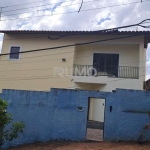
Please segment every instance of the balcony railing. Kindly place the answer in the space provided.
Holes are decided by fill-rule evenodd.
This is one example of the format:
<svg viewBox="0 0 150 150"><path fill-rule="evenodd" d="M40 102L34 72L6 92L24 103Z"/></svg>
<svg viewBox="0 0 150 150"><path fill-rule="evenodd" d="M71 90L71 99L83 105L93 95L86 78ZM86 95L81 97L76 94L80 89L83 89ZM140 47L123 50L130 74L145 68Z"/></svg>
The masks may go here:
<svg viewBox="0 0 150 150"><path fill-rule="evenodd" d="M73 73L74 76L96 76L94 77L99 76L105 76L121 78L131 78L138 79L139 77L139 69L138 67L124 66L108 66L106 67L102 66L98 66L94 67L91 65L79 65L75 64L74 66Z"/></svg>

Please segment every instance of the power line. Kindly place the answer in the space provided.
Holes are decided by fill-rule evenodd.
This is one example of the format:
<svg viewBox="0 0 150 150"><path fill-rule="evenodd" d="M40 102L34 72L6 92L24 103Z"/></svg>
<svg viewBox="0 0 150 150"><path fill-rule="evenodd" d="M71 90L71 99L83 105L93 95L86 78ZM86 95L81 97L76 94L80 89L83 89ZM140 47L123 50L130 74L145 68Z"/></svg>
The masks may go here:
<svg viewBox="0 0 150 150"><path fill-rule="evenodd" d="M73 11L71 12L60 13L45 15L36 16L28 17L19 18L5 19L0 21L3 21L12 20L25 19L37 17L41 17L48 16L60 15L61 13L61 15L66 14L70 14L78 12L79 11ZM90 11L100 9L108 8L112 7L116 7L126 5L127 5L131 4L129 5L139 3L141 2L133 2L131 3L121 4L109 6L97 8L89 9L81 10L80 12ZM150 0L147 0L143 1L143 4L145 2L149 2Z"/></svg>
<svg viewBox="0 0 150 150"><path fill-rule="evenodd" d="M34 56L28 57L24 57L20 59L22 60L23 59L34 58L46 56L56 55L61 54L73 53L74 51L75 50L70 50L66 52L57 53L55 54L51 54L47 55L49 54L43 55ZM114 45L112 46L113 45L107 46L109 45L105 46L101 46L101 48L115 47L122 45L130 45L139 44L140 41L136 42L132 43L134 42L127 42L122 44L120 43L116 44L118 45ZM8 62L8 60L0 60L0 62L3 62L4 61ZM83 52L84 51L90 51L88 50L79 50ZM90 57L88 56L83 56L86 57ZM77 58L79 57L75 57L73 58ZM54 50L53 49L53 51L54 51Z"/></svg>
<svg viewBox="0 0 150 150"><path fill-rule="evenodd" d="M113 38L113 39L105 39L105 41L117 39L116 38ZM125 36L125 37L119 37L119 40L120 38L127 38L128 36ZM11 53L3 54L2 55L7 55ZM42 61L34 61L34 62L42 62L43 60ZM1 65L9 65L9 64L1 64ZM51 60L44 60L44 61L51 61ZM98 42L102 42L103 40L98 41ZM83 43L79 43L81 46ZM25 63L31 63L31 62L25 62ZM16 63L16 64L22 64L22 63ZM139 36L139 34L138 35L136 34L136 36ZM133 35L129 37L133 37ZM86 43L87 44L90 42ZM52 56L53 54L51 54ZM72 59L71 57L70 59ZM52 60L53 62L54 60ZM143 32L142 35L143 35ZM69 58L66 58L69 59ZM48 49L50 49L48 48ZM32 52L30 51L30 52ZM63 53L64 54L64 52ZM58 53L57 54L58 55ZM13 63L13 64L15 64ZM143 22L143 21L142 21ZM140 34L141 35L141 34ZM135 36L135 35L134 35ZM118 39L118 38L117 38ZM95 42L95 41L94 42ZM97 41L96 42L97 42ZM91 42L90 43L91 43ZM93 43L93 42L92 43ZM77 45L77 44L76 44ZM74 45L75 46L75 45ZM118 46L118 45L117 45ZM21 52L20 52L21 53ZM68 53L68 52L67 53ZM39 56L38 56L39 57ZM41 56L40 56L41 57ZM56 60L56 59L55 59ZM24 63L24 62L23 62ZM144 68L145 68L145 67Z"/></svg>
<svg viewBox="0 0 150 150"><path fill-rule="evenodd" d="M135 36L146 35L143 33L141 34L136 34L134 35L121 37L109 39L101 40L88 42L75 44L71 45L67 45L58 47L47 48L43 49L39 49L26 51L21 52L19 53L24 53L28 52L29 54L29 52L38 51L48 50L52 49L50 50L56 49L73 46L82 45L94 43L101 42L105 42L106 41L119 39L131 37ZM30 63L32 62L24 62L20 63L12 63L15 64ZM1 56L5 56L10 54L11 53L7 53L5 54L1 54ZM134 25L130 25L129 26L117 27L120 28L132 26ZM10 65L8 64L0 64L1 65ZM41 61L33 61L36 62L43 62ZM43 60L46 61L51 61L51 60ZM144 22L143 20L141 23L138 24L140 24ZM61 53L61 54L65 54L63 53L65 52ZM50 55L54 55L56 54L52 54ZM70 59L72 58L68 58L66 59ZM111 29L106 29L109 30ZM59 59L54 59L57 60ZM52 60L52 62L53 61L55 60Z"/></svg>
<svg viewBox="0 0 150 150"><path fill-rule="evenodd" d="M48 76L40 76L40 78L39 77L38 75L38 78L36 76L36 78L32 76L32 78L30 76L29 79L33 79L34 78L35 79L43 79L43 77L46 78L50 78L50 77L54 78L56 77L50 75ZM32 71L39 70L46 70L55 69L53 68L45 68L43 69L33 69L19 70L22 71L29 71L34 70ZM0 78L1 79L8 79L6 80L11 79L19 78L21 77L17 77L13 78ZM142 69L150 68L150 67L143 67L139 68L139 70ZM18 70L9 70L12 71L20 71ZM73 68L71 67L67 67L71 69ZM4 72L2 71L0 71L0 72ZM23 79L18 79L21 80ZM144 69L143 71L145 71ZM115 79L115 81L116 81L116 80Z"/></svg>
<svg viewBox="0 0 150 150"><path fill-rule="evenodd" d="M51 0L40 0L42 1L38 1L27 3L25 3L14 5L3 6L2 8L5 8L18 6L30 4L42 2L49 1ZM55 3L52 4L54 4L61 3L59 2ZM62 0L61 2L63 2Z"/></svg>
<svg viewBox="0 0 150 150"><path fill-rule="evenodd" d="M30 80L37 79L46 78L50 78L50 76L43 77L42 75L42 77L38 78L40 77L36 77L25 79L16 79L19 80ZM135 36L140 36L141 34L136 35L138 34L134 35ZM125 37L120 37L123 38L127 38L127 36ZM118 80L122 80L122 79L118 79ZM123 80L127 80L125 79L123 79ZM116 81L117 81L117 80L113 80ZM144 74L143 76L145 76ZM110 82L112 82L111 80ZM142 35L143 35L143 34L142 33ZM133 35L132 34L132 36L133 36ZM130 37L131 37L131 36L130 35ZM107 40L108 40L108 39L107 38ZM110 40L110 39L109 38L109 40ZM114 39L113 38L113 40L114 40ZM80 44L81 44L81 43L80 42ZM83 43L82 42L82 44L83 44ZM145 68L145 67L144 66L144 68ZM17 78L18 78L18 77L17 76ZM53 76L53 78L54 78L54 77ZM8 78L7 79L8 81ZM71 88L72 88L72 87L71 86Z"/></svg>
<svg viewBox="0 0 150 150"><path fill-rule="evenodd" d="M50 10L54 8L52 6L51 8L47 8L33 11L21 13L12 14L8 15L10 14L6 15L8 14L2 16L2 17L5 16L3 17L8 16L6 17L10 16L23 14L27 14L32 12L36 12L48 10L50 9ZM87 3L95 1L101 1L99 0L94 0L90 1L87 1L83 3ZM59 8L70 6L70 5L65 5L63 6L59 6ZM81 3L74 3L76 4L71 4L71 6L73 5L77 5ZM42 6L53 5L51 4L46 4L48 5L44 5ZM18 9L21 10L23 9ZM27 7L26 9L28 9ZM6 10L5 12L7 12ZM69 2L70 2L70 1L69 0ZM31 8L31 7L30 6L30 8ZM34 7L33 6L33 8L34 8ZM15 10L14 9L14 11L15 11ZM4 12L4 11L3 10L3 12ZM8 10L8 12L9 12L9 11Z"/></svg>
<svg viewBox="0 0 150 150"><path fill-rule="evenodd" d="M15 9L6 11L3 11L3 13L6 12L10 12L14 11L27 9L40 7L45 6L53 5L56 4L66 2L73 2L71 1L63 1L55 3L54 3L42 5L30 7L24 8ZM90 1L86 1L83 3L87 3L95 1L101 1L99 0L92 0ZM58 6L60 7L64 7L69 6L71 5L67 5L63 6ZM74 3L76 4L70 4L72 5L76 5L81 3ZM53 8L48 8L50 9L54 8L52 7ZM30 12L29 11L29 13L30 13Z"/></svg>
<svg viewBox="0 0 150 150"><path fill-rule="evenodd" d="M31 63L42 62L51 61L60 60L60 58L56 59L50 59L46 60L42 61L44 60L38 61L34 61L26 62L16 63L12 63L11 65L16 64L22 64ZM46 69L40 68L42 69L30 69L22 70L24 69L20 70L1 70L0 72L4 72L17 71L29 71L34 70L32 71L37 70L43 70L54 69L52 68L44 68ZM68 59L79 58L88 57L92 57L90 56L83 56L79 57L75 57L65 58ZM123 64L131 63L142 62L147 62L145 61L135 61L137 62L132 62L120 63ZM64 52L66 53L62 53L50 54L51 55L56 55L60 54L73 53L71 52ZM143 68L138 68L140 69L144 68L145 69L150 67L141 67ZM0 64L1 65L9 65L11 64ZM32 58L36 57L37 56L32 56L34 57L29 57ZM88 50L81 50L84 51L90 51ZM40 56L42 55L38 56L37 57L42 57ZM46 56L50 56L48 55L43 55ZM106 46L104 47L108 47L110 46ZM67 68L71 68L73 67L69 67ZM117 44L116 46L118 46ZM113 47L112 45L111 47ZM26 58L28 58L27 56Z"/></svg>
<svg viewBox="0 0 150 150"><path fill-rule="evenodd" d="M3 10L3 14L5 12L10 12L20 10L33 8L45 6L57 4L63 2L72 2L70 1L60 1L62 2L52 3L44 5L40 5L31 7L22 8L10 10L6 11L8 10L4 11ZM10 5L10 7L11 7L11 6Z"/></svg>
<svg viewBox="0 0 150 150"><path fill-rule="evenodd" d="M12 40L12 41L16 40L20 39L18 40L23 39L33 39L40 38L41 39L47 36L43 35L45 36L39 35L41 36L28 37L24 37L20 38L22 37L18 38L9 38L1 40L0 41L3 41ZM62 37L69 36L73 36L74 35L74 36L79 35L88 35L85 33L86 34L78 33L77 34L71 34L67 35L67 34L64 36L63 34ZM115 28L112 28L113 29L99 30L100 31L111 31L115 29ZM57 34L57 33L55 34L51 34L53 37L53 35L62 36ZM133 26L138 26L138 24L134 24ZM125 26L121 27L120 28L125 28ZM116 28L116 29L120 29L118 28ZM44 33L47 34L49 33ZM131 27L130 25L129 27ZM94 30L93 32L95 32ZM1 34L1 33L0 32L0 34Z"/></svg>
<svg viewBox="0 0 150 150"><path fill-rule="evenodd" d="M38 69L40 68L36 69L30 69L22 70L24 69L20 70L1 70L0 73L2 72L6 72L19 71L32 71L39 70L37 71L42 70L46 70L55 69L52 67L50 68L44 68ZM145 68L143 69L149 68L150 68L150 67L143 67L139 68L139 70ZM46 61L52 61L57 60L55 59L53 60L43 60ZM79 58L84 57L82 56L80 57L76 57L74 58ZM73 59L73 57L69 58L72 59ZM37 61L40 62L44 62L42 61ZM130 63L134 63L132 62L127 62ZM32 62L28 62L26 63L30 63ZM67 68L71 68L73 67L69 67ZM61 58L57 59L58 60L61 60L59 59ZM120 63L123 64L125 63ZM69 59L68 57L67 59ZM10 65L9 63L8 65ZM58 56L58 53L57 54ZM35 61L34 60L34 62L35 62ZM138 60L138 62L139 62L139 61ZM144 60L144 62L145 62L145 61ZM23 63L24 63L24 62L23 61ZM18 64L18 63L17 62L17 64ZM19 64L20 64L20 63L19 62ZM21 62L21 64L22 64L22 63ZM2 63L2 65L3 65L3 64ZM18 78L18 77L17 76L17 78Z"/></svg>
<svg viewBox="0 0 150 150"><path fill-rule="evenodd" d="M80 7L78 11L78 13L79 13L81 9L84 2L83 0L82 1Z"/></svg>
<svg viewBox="0 0 150 150"><path fill-rule="evenodd" d="M56 14L47 15L35 16L30 17L18 18L9 19L1 20L2 21L12 20L25 19L37 17L42 17L51 16L58 15L63 14L61 15L65 14L69 14L77 12L78 11L72 11L74 12L69 12Z"/></svg>
<svg viewBox="0 0 150 150"><path fill-rule="evenodd" d="M29 50L16 53L11 53L11 54L26 53L36 52L41 51L45 51L49 50L58 49L70 47L84 45L92 44L97 43L109 41L114 40L128 38L137 36L146 35L150 35L150 33L139 33L137 34L136 34L125 36L113 38L106 39L102 40L98 40L94 41L86 42L81 43L73 44L66 45L53 47L47 48L37 49L33 50ZM0 56L10 55L10 53L6 53L4 54L0 54Z"/></svg>
<svg viewBox="0 0 150 150"><path fill-rule="evenodd" d="M61 54L65 54L72 53L75 51L73 50L72 52L70 49L69 52L67 52L69 51L60 53L52 54L47 55L49 54L44 55L40 55L36 56L28 57L21 58L21 61L23 59L36 58L40 57L40 58L44 56L51 56ZM42 62L51 61L60 60L60 58L56 59L51 59L39 61L35 61L25 62L18 63L16 62L11 64L22 64L27 63ZM128 45L128 43L126 44L115 45L111 46L113 45L108 46L104 46L100 48L116 47L122 45ZM79 58L92 57L90 56L80 56L82 57L77 57L65 58L68 59ZM145 61L135 61L137 62L120 63L123 64L133 63L142 62L147 62ZM0 62L8 62L8 60L0 60ZM10 65L7 63L3 64L0 64L1 65ZM90 51L88 50L79 50L83 52L84 51ZM2 72L1 70L0 72Z"/></svg>

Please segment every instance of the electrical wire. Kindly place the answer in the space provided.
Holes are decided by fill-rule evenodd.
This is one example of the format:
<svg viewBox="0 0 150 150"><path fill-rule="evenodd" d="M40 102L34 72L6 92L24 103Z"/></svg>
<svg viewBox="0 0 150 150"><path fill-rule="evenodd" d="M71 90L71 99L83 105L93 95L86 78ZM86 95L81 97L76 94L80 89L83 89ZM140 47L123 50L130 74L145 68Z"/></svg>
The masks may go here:
<svg viewBox="0 0 150 150"><path fill-rule="evenodd" d="M19 71L29 71L42 70L47 70L54 69L54 67L50 67L52 68L44 68L38 69L40 68L36 69L28 69L22 70L24 69L20 70L1 70L0 73L2 72L6 72ZM50 60L43 60L45 61L41 60L43 61L37 61L39 62L52 61L56 60L60 60L60 58L58 59L56 59L52 60L54 59ZM145 68L143 69L149 68L150 68L150 67L142 67L137 69L140 69L138 70ZM83 56L79 57L74 57L77 58L82 58ZM73 59L73 57L69 58L66 59ZM22 62L25 63L32 63L30 62ZM73 68L71 67L67 67L71 69ZM134 63L132 62L127 62L130 63ZM120 64L124 64L126 63L122 63ZM55 54L58 55L58 54L59 53ZM35 60L34 62L36 62ZM139 62L138 60L137 62ZM145 62L144 60L143 62ZM8 65L10 65L9 63ZM86 55L86 57L87 57L87 56ZM142 62L142 61L141 60L141 62ZM13 63L12 62L12 64L13 64ZM18 64L18 63L17 62L17 64ZM20 64L20 63L19 62L19 64ZM22 64L22 63L21 62L21 64Z"/></svg>
<svg viewBox="0 0 150 150"><path fill-rule="evenodd" d="M91 44L104 42L109 41L115 40L119 39L117 40L121 39L133 37L145 35L150 35L150 33L140 33L136 34L125 36L118 37L114 38L110 38L102 40L98 40L94 41L86 42L79 43L66 45L59 46L46 48L38 49L31 50L23 51L16 53L12 53L11 54L15 54L22 53L20 54L24 53L28 53L35 52L44 51L56 49L60 49L70 47L78 46ZM6 53L4 54L0 54L0 56L11 55L9 54L11 53Z"/></svg>
<svg viewBox="0 0 150 150"><path fill-rule="evenodd" d="M99 30L99 31L109 31L109 30L119 29L119 28L126 28L126 27L135 26L136 25L137 26L137 25L141 25L142 23L149 21L150 19L143 20L143 21L137 24L129 25L127 26L118 27L118 28L111 28L111 29L106 29L106 30ZM10 53L7 53L7 54L1 54L1 55L9 55ZM73 46L76 46L77 44L73 45ZM81 35L81 34L77 34L77 35ZM119 37L119 39L122 37ZM123 38L126 38L126 37L123 37ZM98 42L101 42L101 41L98 41ZM79 44L82 45L82 43ZM143 35L144 33L142 33ZM138 35L136 35L137 37ZM108 40L106 39L106 41ZM88 43L86 43L87 45ZM111 40L111 39L108 39ZM22 53L22 52L19 52ZM97 31L96 31L97 32ZM72 35L72 34L71 35ZM69 35L70 36L70 35ZM132 36L131 36L132 37ZM113 39L112 39L113 40ZM102 40L103 41L103 40ZM133 43L132 43L133 44ZM61 47L60 47L61 48ZM49 48L48 48L49 49ZM2 61L3 61L3 60Z"/></svg>
<svg viewBox="0 0 150 150"><path fill-rule="evenodd" d="M31 63L44 62L49 61L60 60L60 57L59 59L55 59L49 60L51 59L46 60L42 61L44 60L37 61L23 62L19 62L11 63L11 64L15 65L13 64L18 64L19 65L20 64ZM27 53L31 52L40 51L46 50L48 50L52 49L50 50L57 49L57 47L53 47L51 48L39 49L35 50L25 51L19 53L24 53L29 52ZM100 42L112 40L115 40L116 38L112 38L112 39L101 40L97 41L92 41L92 43L95 42L93 43L97 42L95 43ZM6 54L1 54L1 56L6 56L11 54L9 53L4 53ZM87 43L79 43L79 45L89 44L89 42L85 42ZM10 65L10 63L6 63L7 64L0 64L1 65ZM70 53L68 52L64 52L66 53L62 52L64 53L60 53L61 54ZM130 36L126 36L125 37L121 37L122 38L126 38ZM78 44L73 44L73 46L76 46ZM72 58L66 58L69 59L74 59ZM32 58L36 57L34 56L32 57L30 58ZM68 45L64 46L67 47L68 47ZM133 35L131 36L129 37L133 37ZM119 38L116 39L121 39L120 38L120 36ZM58 48L62 48L64 47L60 47ZM51 54L51 55L55 55L55 54ZM138 36L140 35L135 35ZM56 54L57 55L58 55L58 53ZM42 56L37 56L40 57ZM69 46L70 48L70 45Z"/></svg>
<svg viewBox="0 0 150 150"><path fill-rule="evenodd" d="M2 72L6 72L19 71L29 71L42 70L47 70L54 69L52 66L51 68L47 68L37 69L33 69L19 70L4 70L2 71L1 69L0 74ZM139 70L145 68L143 69L149 68L150 68L150 67L143 67L139 68ZM74 69L72 67L68 67L68 69L71 68L69 69ZM15 77L18 78L20 77ZM73 57L72 58L73 60ZM67 59L68 59L68 58L67 57ZM60 59L59 58L59 60L60 60ZM53 60L52 59L52 61L53 61ZM123 63L122 62L122 64L123 64ZM47 76L46 75L46 77L47 77ZM13 79L14 79L14 78L13 77Z"/></svg>
<svg viewBox="0 0 150 150"><path fill-rule="evenodd" d="M20 10L33 8L45 6L47 6L60 3L67 2L73 2L71 1L62 1L60 2L54 3L43 5L36 6L24 8L17 9L5 11L2 11L2 13L6 12L10 12ZM62 6L58 6L61 7L72 6L73 5L82 4L80 3L76 3L74 4ZM83 3L87 3L95 1L101 1L99 0L92 0L90 1L86 1ZM54 9L52 8L54 7L50 8L48 9ZM29 13L30 13L30 12L29 11ZM22 13L21 12L21 14L22 14Z"/></svg>
<svg viewBox="0 0 150 150"><path fill-rule="evenodd" d="M106 42L107 40L113 40L116 39L116 38L113 38L113 39L105 39ZM119 40L120 38L127 38L128 36L125 36L125 37L120 37ZM102 40L98 42L101 42L105 40ZM136 34L136 36L139 36L139 34L138 35ZM129 37L133 37L133 35ZM83 43L80 43L80 44L83 44ZM145 67L143 67L145 69ZM92 43L93 43L93 40ZM86 44L87 44L87 41ZM143 21L142 21L143 22ZM143 33L142 34L143 34ZM141 34L140 34L141 35ZM135 35L134 35L135 36ZM118 39L118 38L117 38ZM94 41L95 42L95 41ZM88 42L89 43L89 42ZM91 42L90 43L91 43ZM20 63L19 64L20 64Z"/></svg>
<svg viewBox="0 0 150 150"><path fill-rule="evenodd" d="M33 11L21 13L11 14L6 15L8 14L3 15L2 13L1 17L6 17L11 16L24 14L28 14L29 13L30 14L32 12L36 12L48 10L50 9L50 10L54 8L52 6L51 8L47 8ZM75 4L60 6L57 8L67 7L68 6L77 5L81 3L76 3ZM93 0L84 2L85 3L87 3L95 1L101 1L99 0ZM51 5L53 4L48 4L46 5L42 5L45 6ZM18 9L21 10L23 9ZM7 12L6 10L5 12ZM67 2L67 1L66 0L66 2ZM70 2L70 1L69 0L69 2ZM31 8L31 7L30 6L30 8ZM28 9L28 8L27 7L27 9ZM15 10L14 9L14 11L15 11ZM9 11L8 10L8 12L9 12ZM4 12L3 11L3 13L4 13Z"/></svg>
<svg viewBox="0 0 150 150"><path fill-rule="evenodd" d="M27 3L25 3L14 5L3 6L2 8L5 8L3 9L10 7L14 7L18 6L31 4L36 3L48 1L51 1L49 0L40 0L42 1L38 1ZM55 3L52 4L54 4L61 3L59 2ZM61 2L63 2L62 0ZM66 1L65 0L65 2L66 2Z"/></svg>
<svg viewBox="0 0 150 150"><path fill-rule="evenodd" d="M28 63L26 64L31 63L29 64L40 62L45 62L56 61L60 61L60 58L56 59L52 59L37 61L33 61L23 62L19 63L21 62L18 63L18 62L13 63L15 62L11 62L9 63L10 62L7 60L0 60L0 62L4 62L2 61L9 62L4 64L0 64L0 65L4 66L2 65L10 65L10 64L11 63L11 65L15 64L24 64ZM36 58L40 57L40 58L44 56L51 56L61 54L73 53L73 51L71 52L67 52L52 54L46 55L42 55L29 57L21 58L21 60L24 59L32 58ZM67 59L83 58L92 57L87 55L83 55L85 56L73 57L69 57L65 59L69 60ZM143 62L147 62L145 61L137 61L135 62L129 62L121 63L121 65L126 64L132 63ZM101 48L116 47L121 45L116 45L114 46L109 46L101 47ZM0 70L0 72L3 72L12 71L14 70ZM85 51L90 51L88 50L81 50L82 52ZM14 71L18 71L20 70L16 70Z"/></svg>
<svg viewBox="0 0 150 150"><path fill-rule="evenodd" d="M81 4L79 8L78 13L79 13L81 9L84 2L83 0L82 0Z"/></svg>
<svg viewBox="0 0 150 150"><path fill-rule="evenodd" d="M70 50L66 52L64 52L53 54L47 54L35 56L28 57L30 56L21 58L21 60L27 59L30 58L36 58L40 57L40 58L44 56L49 56L53 55L64 54L73 53L74 51L75 50ZM133 45L138 44L141 42L139 41L137 42L133 42L135 43L131 42L123 43L124 44L119 43L116 45L111 45L107 46L109 45L103 46L100 47L102 48L115 47L121 46L124 45L124 46L127 45ZM75 58L88 57L92 57L90 56L83 56L79 57L73 57ZM0 62L8 62L8 60L0 60ZM86 51L90 51L88 50L79 50L83 52L84 51L85 52ZM57 50L53 50L51 51L55 51ZM41 51L40 53L42 53Z"/></svg>
<svg viewBox="0 0 150 150"><path fill-rule="evenodd" d="M69 14L76 13L79 11L74 11L70 12L59 13L53 14L55 13L46 15L35 16L27 17L19 18L5 19L4 19L0 21L14 20L25 19L38 17L42 17L51 16L58 15ZM83 8L80 12L90 11L100 9L108 8L112 7L116 7L124 5L128 5L131 4L129 5L139 3L141 2L133 2L131 3L121 4L109 6L97 8L89 9L87 9L83 10ZM143 4L145 2L149 2L150 0L147 0L143 1Z"/></svg>

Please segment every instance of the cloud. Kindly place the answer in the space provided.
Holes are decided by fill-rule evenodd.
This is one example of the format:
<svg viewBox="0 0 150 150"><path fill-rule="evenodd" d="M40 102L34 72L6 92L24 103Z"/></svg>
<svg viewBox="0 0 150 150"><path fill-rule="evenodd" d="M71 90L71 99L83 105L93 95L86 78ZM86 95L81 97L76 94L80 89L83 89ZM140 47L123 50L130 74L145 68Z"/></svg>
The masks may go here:
<svg viewBox="0 0 150 150"><path fill-rule="evenodd" d="M125 5L121 6L122 1L118 0L110 1L112 0L107 1L101 0L103 1L99 1L87 2L90 0L85 0L81 9L80 13L77 12L80 6L81 1L79 0L65 1L55 0L50 1L46 0L46 1L35 3L4 8L2 15L5 21L0 23L0 29L16 29L31 28L35 25L34 29L43 29L43 25L42 27L41 24L45 23L44 27L47 29L62 30L84 30L94 30L113 27L118 26L136 23L146 18L144 14L150 14L150 11L146 3L142 3L130 5ZM16 4L20 4L20 0L12 0L11 2L8 0L3 1L3 6L11 5ZM13 18L26 18L21 20L6 20ZM59 21L60 26L53 24L53 21L58 22L55 20ZM64 14L61 13L73 12L76 11L76 13ZM25 0L24 3L27 2L34 2L30 0ZM118 7L109 7L107 6L118 5ZM96 10L90 11L84 11L90 9L94 9ZM124 1L124 3L129 3L129 1ZM97 9L95 8L101 8L104 7L103 9ZM54 16L50 16L53 12ZM33 17L35 16L43 16L41 17ZM23 22L20 27L20 22ZM24 17L31 17L29 19ZM9 11L11 10L17 10L15 11ZM17 15L9 16L13 14ZM45 17L44 15L50 15ZM95 22L92 20L96 20Z"/></svg>

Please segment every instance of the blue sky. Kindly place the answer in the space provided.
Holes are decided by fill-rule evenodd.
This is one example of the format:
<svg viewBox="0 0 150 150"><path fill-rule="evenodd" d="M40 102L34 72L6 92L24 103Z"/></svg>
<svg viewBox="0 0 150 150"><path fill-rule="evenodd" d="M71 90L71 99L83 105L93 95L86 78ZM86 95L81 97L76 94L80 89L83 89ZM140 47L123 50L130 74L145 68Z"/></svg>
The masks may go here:
<svg viewBox="0 0 150 150"><path fill-rule="evenodd" d="M22 1L18 0L0 0L0 6L11 6L3 9L2 15L0 23L0 30L4 29L15 30L13 29L22 30L95 30L106 29L114 27L128 25L137 23L145 19L150 16L150 12L149 5L150 7L150 2L144 2L142 3L138 0L97 0L85 0L79 13L77 12L79 9L81 4L81 0L40 0L26 0ZM150 70L148 67L150 67L150 45L147 51L147 72L150 74ZM136 30L136 27L125 29L126 30ZM64 15L64 13L76 11L76 13L69 13ZM23 19L17 20L14 18L25 18ZM2 41L0 41L0 48L1 50ZM138 28L138 30L145 30L142 28ZM2 40L2 35L0 35L0 40ZM118 5L117 8L113 6ZM18 4L19 6L13 6ZM100 7L102 9L96 9ZM92 8L94 10L88 10ZM42 16L40 17L34 17L36 16ZM29 3L25 5L24 3ZM9 20L14 19L16 20ZM20 5L19 4L24 4Z"/></svg>

